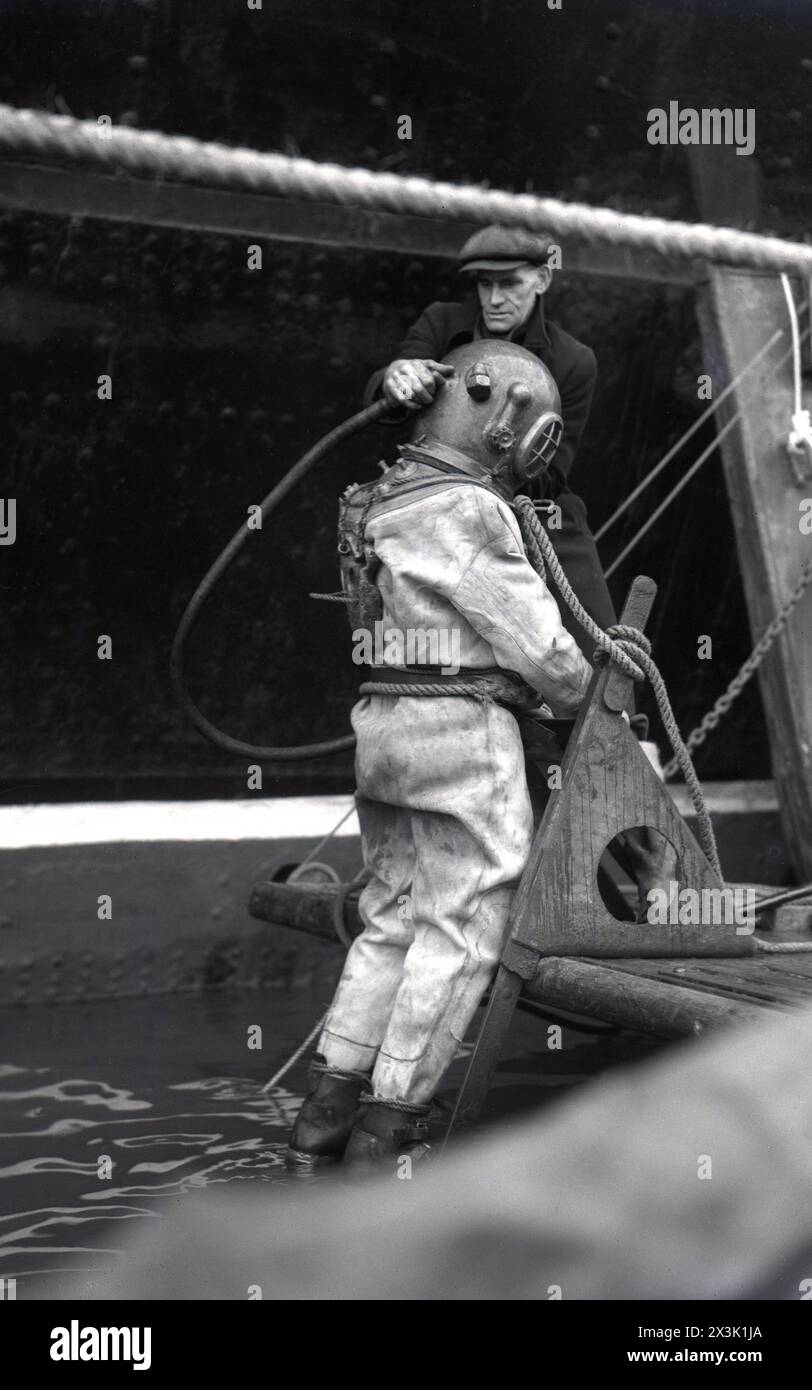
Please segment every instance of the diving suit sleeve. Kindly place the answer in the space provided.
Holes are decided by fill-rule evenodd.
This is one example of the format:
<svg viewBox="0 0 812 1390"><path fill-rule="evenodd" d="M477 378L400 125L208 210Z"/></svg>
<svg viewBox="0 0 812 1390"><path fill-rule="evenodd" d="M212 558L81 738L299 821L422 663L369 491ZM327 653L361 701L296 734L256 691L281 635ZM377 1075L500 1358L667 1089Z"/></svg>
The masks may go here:
<svg viewBox="0 0 812 1390"><path fill-rule="evenodd" d="M576 712L585 694L593 671L573 638L564 628L556 602L545 583L526 558L517 524L504 503L478 489L469 489L468 497L476 508L481 545L467 560L461 577L448 597L455 607L492 648L497 665L517 673L549 703L557 715L565 717Z"/></svg>

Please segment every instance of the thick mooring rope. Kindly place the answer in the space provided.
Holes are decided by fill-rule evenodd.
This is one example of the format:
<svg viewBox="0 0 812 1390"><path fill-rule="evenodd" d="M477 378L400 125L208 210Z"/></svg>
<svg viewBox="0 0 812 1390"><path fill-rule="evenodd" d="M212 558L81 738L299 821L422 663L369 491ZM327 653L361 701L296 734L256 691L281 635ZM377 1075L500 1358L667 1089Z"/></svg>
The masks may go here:
<svg viewBox="0 0 812 1390"><path fill-rule="evenodd" d="M712 825L705 804L701 786L682 738L668 696L662 676L650 655L650 644L643 633L634 628L618 624L606 632L590 617L577 598L567 580L549 537L540 522L530 498L519 496L514 504L529 558L542 577L546 568L574 617L596 643L599 652L614 662L628 676L639 682L647 677L651 684L664 727L678 764L683 772L697 818L698 835L704 852L713 869L721 879L722 873Z"/></svg>
<svg viewBox="0 0 812 1390"><path fill-rule="evenodd" d="M0 149L61 165L70 162L209 186L350 205L368 209L487 224L519 225L581 242L628 247L681 260L699 260L812 275L812 246L728 228L625 213L528 194L518 194L341 166L155 132L141 131L109 124L0 105Z"/></svg>

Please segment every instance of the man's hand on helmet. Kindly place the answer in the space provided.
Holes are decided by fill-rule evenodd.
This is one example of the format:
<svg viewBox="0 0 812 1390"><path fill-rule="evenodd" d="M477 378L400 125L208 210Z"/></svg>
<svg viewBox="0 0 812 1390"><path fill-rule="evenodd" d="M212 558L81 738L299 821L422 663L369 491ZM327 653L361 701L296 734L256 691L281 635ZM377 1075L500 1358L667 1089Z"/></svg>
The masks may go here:
<svg viewBox="0 0 812 1390"><path fill-rule="evenodd" d="M454 366L429 359L398 359L391 363L385 371L382 386L384 397L394 406L406 407L411 410L418 410L432 402L440 379L454 375Z"/></svg>

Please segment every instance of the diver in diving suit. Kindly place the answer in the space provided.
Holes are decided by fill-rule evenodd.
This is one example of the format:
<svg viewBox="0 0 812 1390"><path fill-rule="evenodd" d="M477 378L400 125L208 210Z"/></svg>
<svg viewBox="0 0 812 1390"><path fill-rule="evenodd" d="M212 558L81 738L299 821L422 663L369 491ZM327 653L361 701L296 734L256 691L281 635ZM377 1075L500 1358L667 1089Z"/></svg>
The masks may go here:
<svg viewBox="0 0 812 1390"><path fill-rule="evenodd" d="M592 669L561 620L555 599L526 557L511 502L518 489L545 473L561 436L560 398L551 374L535 356L514 343L487 339L449 353L433 403L418 414L412 440L380 480L360 487L345 501L343 545L358 557L387 632L453 632L460 671L393 665L386 659L373 669L351 717L356 737L357 804L368 880L358 903L364 929L351 948L320 1039L309 1090L290 1139L288 1166L305 1169L341 1159L354 1166L426 1151L428 1105L463 1038L501 956L512 895L530 852L534 824L517 712L573 717L585 695ZM408 692L419 684L432 686L436 693Z"/></svg>

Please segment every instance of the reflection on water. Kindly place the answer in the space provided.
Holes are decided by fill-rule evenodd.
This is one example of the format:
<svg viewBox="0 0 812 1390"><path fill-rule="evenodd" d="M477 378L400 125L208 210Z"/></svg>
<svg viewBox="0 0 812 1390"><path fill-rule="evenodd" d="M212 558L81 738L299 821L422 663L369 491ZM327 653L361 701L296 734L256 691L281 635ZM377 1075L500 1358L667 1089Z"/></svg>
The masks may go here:
<svg viewBox="0 0 812 1390"><path fill-rule="evenodd" d="M305 1058L267 1095L261 1088L307 1034L327 1004L323 997L267 991L156 998L37 1008L7 1012L0 1078L0 1276L16 1278L18 1299L53 1272L96 1272L113 1266L135 1223L159 1219L183 1194L206 1186L247 1181L287 1182L283 1162L286 1137L301 1100L308 1065ZM647 1050L639 1040L615 1035L590 1037L566 1028L561 1052L545 1050L545 1025L520 1014L514 1024L491 1113L512 1113L617 1062ZM262 1028L262 1050L247 1046L257 1024ZM460 1075L468 1044L455 1065Z"/></svg>
<svg viewBox="0 0 812 1390"><path fill-rule="evenodd" d="M301 1097L283 1084L267 1095L261 1087L308 1030L321 1000L283 998L275 992L136 1000L24 1010L7 1013L0 1081L0 1275L17 1278L17 1296L22 1299L31 1280L54 1271L95 1271L109 1267L134 1220L153 1219L190 1189L247 1179L269 1181L284 1179L283 1156L286 1137ZM249 1029L258 1023L263 1029L262 1050L248 1049ZM307 1063L285 1079L301 1086Z"/></svg>

